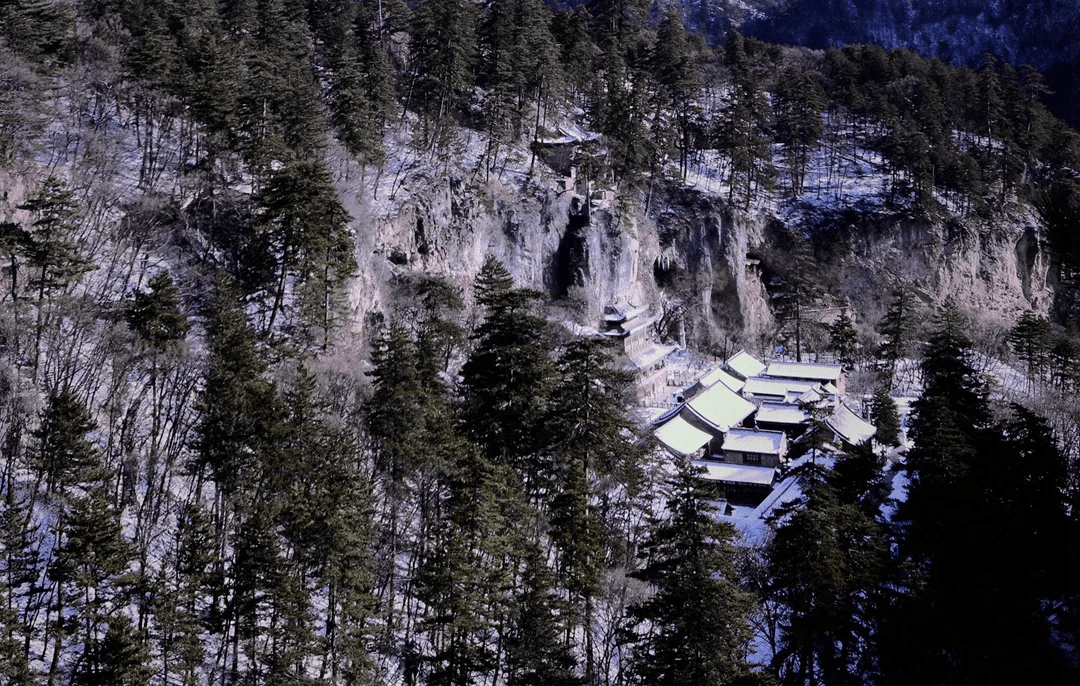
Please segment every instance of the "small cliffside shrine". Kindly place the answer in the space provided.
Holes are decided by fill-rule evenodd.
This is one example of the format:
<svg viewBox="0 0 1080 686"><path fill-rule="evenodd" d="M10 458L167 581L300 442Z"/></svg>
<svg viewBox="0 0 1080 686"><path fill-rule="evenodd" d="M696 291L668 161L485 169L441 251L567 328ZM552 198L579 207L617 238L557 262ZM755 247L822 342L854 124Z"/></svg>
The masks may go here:
<svg viewBox="0 0 1080 686"><path fill-rule="evenodd" d="M606 308L603 317L603 335L619 340L621 352L628 358L628 369L634 373L636 394L639 401L667 393L669 384L668 356L676 350L676 346L664 345L656 341L653 334L653 328L656 318L649 315L649 305L636 305L628 301L621 301Z"/></svg>
<svg viewBox="0 0 1080 686"><path fill-rule="evenodd" d="M742 350L689 384L680 395L684 400L656 420L655 438L672 456L689 457L719 499L753 507L787 484L783 477L793 464L788 455L806 451L801 443L810 431L819 432L836 445L859 445L871 440L876 430L845 403L846 378L842 365L777 361L764 362Z"/></svg>

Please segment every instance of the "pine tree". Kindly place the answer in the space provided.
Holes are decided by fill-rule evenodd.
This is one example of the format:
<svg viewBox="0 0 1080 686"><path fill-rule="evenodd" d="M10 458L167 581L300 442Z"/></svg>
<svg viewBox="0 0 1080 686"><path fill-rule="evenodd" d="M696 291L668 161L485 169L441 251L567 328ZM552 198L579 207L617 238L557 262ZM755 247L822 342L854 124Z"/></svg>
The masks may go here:
<svg viewBox="0 0 1080 686"><path fill-rule="evenodd" d="M846 311L842 311L829 328L830 339L829 348L836 356L837 360L844 366L849 368L853 365L858 346L858 337L851 318Z"/></svg>
<svg viewBox="0 0 1080 686"><path fill-rule="evenodd" d="M678 474L671 483L672 493L667 502L667 518L655 520L640 553L644 565L632 575L654 587L654 595L631 606L629 612L638 630L634 635L631 670L640 683L667 686L733 683L748 676L749 668L743 659L750 634L747 617L751 601L738 586L733 563L732 526L716 520L707 495L701 490L692 467L684 460L677 464Z"/></svg>
<svg viewBox="0 0 1080 686"><path fill-rule="evenodd" d="M1044 423L1028 412L1013 408L1014 418L992 424L984 384L972 368L964 321L949 302L938 314L923 365L925 384L924 396L915 403L911 434L914 445L908 456L910 482L907 501L901 504L894 518L900 525L898 573L893 587L899 591L883 619L882 669L895 683L911 683L927 679L983 681L1003 675L1011 679L1031 678L1044 682L1068 681L1069 670L1059 649L1049 640L1042 605L1047 597L1058 597L1064 561L1057 546L1035 542L1043 535L1061 536L1064 506L1060 489L1063 461ZM987 605L996 609L988 615L983 610Z"/></svg>
<svg viewBox="0 0 1080 686"><path fill-rule="evenodd" d="M895 447L900 446L900 420L895 401L891 397L887 385L882 385L875 390L871 404L871 420L876 426L875 438L880 444Z"/></svg>
<svg viewBox="0 0 1080 686"><path fill-rule="evenodd" d="M381 3L365 2L358 7L353 3L344 3L345 11L335 11L327 20L338 36L327 45L328 64L332 72L329 106L332 123L337 130L339 138L349 151L366 164L380 165L384 156L382 137L385 123L392 115L396 102L395 98L396 78L391 58L385 49L380 32L382 7ZM356 8L354 20L348 22L349 8Z"/></svg>
<svg viewBox="0 0 1080 686"><path fill-rule="evenodd" d="M32 434L36 440L31 459L40 480L44 481L47 493L67 493L80 483L97 481L102 478L100 457L95 446L86 438L97 426L85 405L69 387L65 386L56 394L50 397L48 405L42 414L40 426Z"/></svg>
<svg viewBox="0 0 1080 686"><path fill-rule="evenodd" d="M1019 360L1025 363L1029 382L1034 383L1040 383L1046 377L1047 373L1048 360L1053 343L1053 333L1049 320L1039 316L1030 311L1025 311L1018 319L1016 323L1009 333L1009 341Z"/></svg>
<svg viewBox="0 0 1080 686"><path fill-rule="evenodd" d="M65 639L69 634L76 636L90 658L80 670L91 680L96 673L105 668L104 659L114 659L120 656L95 655L95 650L107 634L107 625L130 600L130 580L125 573L134 554L133 545L122 536L119 514L113 506L104 483L86 484L87 493L74 499L69 512L59 527L59 541L47 570L47 578L58 586L53 607L57 618L52 628L54 636L50 681L55 678Z"/></svg>
<svg viewBox="0 0 1080 686"><path fill-rule="evenodd" d="M311 52L312 38L307 19L307 4L299 2L282 3L278 0L255 0L242 12L236 13L232 19L233 27L244 49L245 78L238 99L238 129L246 133L239 142L247 160L261 180L278 163L288 164L313 158L324 145L325 121Z"/></svg>
<svg viewBox="0 0 1080 686"><path fill-rule="evenodd" d="M124 310L124 318L133 331L155 352L159 352L184 339L190 327L188 320L184 313L177 289L168 270L162 270L148 283L148 290L135 292L133 299Z"/></svg>
<svg viewBox="0 0 1080 686"><path fill-rule="evenodd" d="M150 655L145 636L133 627L130 619L121 613L109 619L107 630L102 640L85 648L81 666L74 676L74 683L80 686L147 686L154 674L150 661Z"/></svg>
<svg viewBox="0 0 1080 686"><path fill-rule="evenodd" d="M204 627L215 634L218 619L215 608L203 604L202 597L215 583L213 569L219 561L218 552L220 546L210 521L197 504L191 503L179 515L172 555L167 557L157 584L158 590L152 599L162 680L167 680L175 674L183 686L193 686L198 683L198 674L204 658L203 637Z"/></svg>
<svg viewBox="0 0 1080 686"><path fill-rule="evenodd" d="M31 213L36 218L28 232L26 247L27 265L39 271L28 280L28 286L37 291L37 315L33 369L36 380L40 361L42 336L48 322L53 296L79 281L84 274L94 268L91 262L80 255L74 234L77 228L75 223L78 207L73 192L58 177L50 176L30 199L17 207Z"/></svg>
<svg viewBox="0 0 1080 686"><path fill-rule="evenodd" d="M257 199L261 210L256 219L256 229L263 233L276 258L275 283L267 287L273 301L264 334L272 333L279 313L283 310L290 275L294 282L293 290L300 298L300 314L308 325L322 332L323 348L327 343L330 330L338 322L337 311L343 296L342 291L345 281L355 270L351 241L345 231L350 218L340 201L325 166L317 162L297 162L275 171Z"/></svg>
<svg viewBox="0 0 1080 686"><path fill-rule="evenodd" d="M262 484L266 455L279 432L281 411L275 386L262 377L265 368L255 344L254 334L248 326L237 295L227 280L219 278L206 317L206 326L210 360L203 389L196 401L201 417L197 427L196 454L189 466L201 489L202 479L209 476L216 485L220 496L235 507L242 509Z"/></svg>
<svg viewBox="0 0 1080 686"><path fill-rule="evenodd" d="M75 36L75 16L71 7L62 3L54 3L41 0L6 0L0 3L0 35L11 49L33 60L47 64L51 62L65 62L70 55Z"/></svg>
<svg viewBox="0 0 1080 686"><path fill-rule="evenodd" d="M920 304L912 287L905 283L899 283L892 291L890 304L879 326L879 330L885 338L879 353L880 358L885 362L890 386L896 373L898 363L908 357L912 352L912 342L915 338L917 324L921 310Z"/></svg>
<svg viewBox="0 0 1080 686"><path fill-rule="evenodd" d="M838 498L832 484L837 476L827 470L825 482L816 484L802 503L784 508L778 516L778 527L769 549L771 591L785 609L781 641L770 665L782 684L829 683L865 683L873 672L874 630L876 591L883 569L886 548L879 527L857 501L845 502Z"/></svg>
<svg viewBox="0 0 1080 686"><path fill-rule="evenodd" d="M515 466L525 478L542 472L527 465L540 457L544 434L539 428L547 413L547 395L553 382L546 320L534 313L534 303L542 296L533 290L511 288L512 281L505 267L489 254L475 284L476 302L485 310L485 317L470 336L475 346L462 368L462 388L464 399L461 419L463 432L485 451L485 455L495 464Z"/></svg>
<svg viewBox="0 0 1080 686"><path fill-rule="evenodd" d="M526 558L526 567L516 588L516 613L514 625L509 629L507 639L507 686L579 686L583 680L574 673L575 657L561 636L566 631L563 602L553 589L555 579L541 557L539 550L534 548Z"/></svg>
<svg viewBox="0 0 1080 686"><path fill-rule="evenodd" d="M796 360L802 362L804 328L809 324L806 312L824 292L820 279L820 270L814 259L812 241L798 229L790 228L782 234L780 245L785 254L783 258L783 289L778 298L782 317L794 330Z"/></svg>
<svg viewBox="0 0 1080 686"><path fill-rule="evenodd" d="M441 150L449 141L453 124L457 121L473 83L473 70L477 47L477 10L473 3L460 0L426 0L413 12L411 28L412 48L409 67L411 79L409 102L420 113L423 126L424 142L430 150Z"/></svg>
<svg viewBox="0 0 1080 686"><path fill-rule="evenodd" d="M437 373L438 359L421 359L421 348L400 322L392 321L379 338L372 356L373 396L367 407L367 425L375 444L374 460L376 484L381 497L379 510L382 514L378 549L381 562L375 569L377 588L381 589L385 619L379 641L388 648L394 644L400 618L396 606L398 594L405 582L393 561L404 551L412 550L418 560L424 559L428 547L437 545L443 517L443 501L446 496L445 478L460 458L462 442L456 431L448 403L447 389ZM410 501L417 502L420 509L418 523L402 516L403 506Z"/></svg>
<svg viewBox="0 0 1080 686"><path fill-rule="evenodd" d="M179 295L168 270L162 270L148 284L150 290L136 292L123 311L125 321L149 350L150 356L149 380L151 395L151 422L149 442L147 477L147 494L143 501L152 501L155 493L158 463L159 440L162 429L162 402L163 390L159 385L160 367L164 356L186 338L190 324L183 310Z"/></svg>
<svg viewBox="0 0 1080 686"><path fill-rule="evenodd" d="M718 134L718 146L731 155L731 171L729 179L729 203L733 202L737 193L743 197L744 208L748 210L754 194L755 183L759 186L768 181L772 174L771 155L770 151L771 109L746 49L745 40L739 32L733 29L730 33L724 49L724 59L731 73L732 95L723 113Z"/></svg>
<svg viewBox="0 0 1080 686"><path fill-rule="evenodd" d="M775 128L777 140L783 145L783 155L789 169L792 197L797 198L803 191L810 154L817 145L823 133L822 117L826 100L824 92L805 70L794 66L787 66L779 74L773 96L775 112Z"/></svg>
<svg viewBox="0 0 1080 686"><path fill-rule="evenodd" d="M498 548L501 543L498 533L504 530L499 499L500 472L473 448L459 441L454 449L455 461L447 480L442 523L438 524L426 558L418 573L416 595L424 603L425 613L419 627L426 637L431 650L426 660L431 666L425 682L431 686L467 686L480 677L493 671L496 665L496 655L492 649L496 619L494 611L506 584L500 577Z"/></svg>
<svg viewBox="0 0 1080 686"><path fill-rule="evenodd" d="M24 619L30 615L30 606L35 595L41 569L35 546L37 527L33 521L28 499L18 498L14 488L8 487L0 516L0 681L15 686L28 686L34 681L26 646L34 630Z"/></svg>
<svg viewBox="0 0 1080 686"><path fill-rule="evenodd" d="M688 168L689 156L693 143L694 128L699 111L697 100L701 86L701 75L693 54L680 16L677 12L668 11L660 25L652 58L657 87L657 108L660 115L668 114L675 119L681 178L685 179ZM658 116L653 126L658 126L662 119Z"/></svg>

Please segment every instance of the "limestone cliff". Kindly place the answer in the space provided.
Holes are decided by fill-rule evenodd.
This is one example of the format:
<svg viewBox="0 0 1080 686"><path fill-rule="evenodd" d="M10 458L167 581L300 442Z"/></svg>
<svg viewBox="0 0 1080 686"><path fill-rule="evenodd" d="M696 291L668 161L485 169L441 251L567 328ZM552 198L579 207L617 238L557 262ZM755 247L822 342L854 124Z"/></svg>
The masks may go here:
<svg viewBox="0 0 1080 686"><path fill-rule="evenodd" d="M690 339L701 346L727 336L747 343L769 333L774 322L768 293L756 263L759 256L766 255L779 227L799 228L812 240L822 279L834 299L850 303L864 319L873 320L880 314L889 286L899 278L912 283L930 304L952 297L970 310L1009 321L1024 308L1046 313L1055 298L1049 260L1040 246L1040 219L1028 208L1020 206L993 220L948 214L931 219L873 204L732 208L721 195L670 184L657 184L651 195L622 189L611 202L595 203L587 215L582 190L558 192L551 173L487 179L455 170L439 178L411 184L406 200L383 204L382 216L371 202L355 196L352 210L357 219L359 273L352 292L356 309L353 330L360 334L368 317L385 309L393 276L421 271L446 275L466 292L488 250L505 262L521 285L539 289L554 299L569 299L582 308L583 319L594 324L604 306L620 299L651 303L656 312L664 299L678 296L687 307Z"/></svg>

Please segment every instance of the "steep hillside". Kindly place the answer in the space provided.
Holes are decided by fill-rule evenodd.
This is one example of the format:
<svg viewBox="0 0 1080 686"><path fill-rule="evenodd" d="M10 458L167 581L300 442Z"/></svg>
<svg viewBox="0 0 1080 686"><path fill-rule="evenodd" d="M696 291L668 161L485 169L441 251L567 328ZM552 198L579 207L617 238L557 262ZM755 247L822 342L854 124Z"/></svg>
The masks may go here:
<svg viewBox="0 0 1080 686"><path fill-rule="evenodd" d="M898 49L788 49L733 33L715 48L672 11L654 17L643 2L601 2L556 12L539 0L227 0L1 0L0 17L0 683L33 685L216 686L626 686L805 683L948 683L995 678L1074 684L1080 591L1067 574L1078 462L1080 223L1080 138L1040 104L1038 75L990 63L976 73ZM664 373L651 400L663 413L694 379L669 380L666 356L703 367L739 347L778 356L837 358L856 370L847 398L854 409L873 385L876 413L895 412L894 385L927 390L910 423L910 465L890 437L848 446L825 430L825 405L805 404L808 457L762 475L800 484L774 523L775 542L739 540L687 456L659 452L635 404L642 374ZM597 328L628 325L620 351ZM989 367L1011 375L1009 387L989 385ZM1051 425L1008 399L1042 407Z"/></svg>

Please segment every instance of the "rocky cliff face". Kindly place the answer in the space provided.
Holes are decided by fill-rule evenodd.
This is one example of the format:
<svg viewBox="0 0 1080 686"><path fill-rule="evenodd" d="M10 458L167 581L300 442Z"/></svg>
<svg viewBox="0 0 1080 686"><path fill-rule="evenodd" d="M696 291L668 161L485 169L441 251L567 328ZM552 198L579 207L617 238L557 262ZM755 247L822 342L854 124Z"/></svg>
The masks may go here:
<svg viewBox="0 0 1080 686"><path fill-rule="evenodd" d="M1029 208L1018 206L1002 217L991 220L951 215L930 219L874 208L852 208L824 211L791 211L783 221L803 226L812 238L825 280L860 313L873 315L890 284L903 280L912 283L928 304L939 304L949 296L974 313L1009 320L1024 309L1047 313L1054 300L1050 261L1040 244L1041 222Z"/></svg>
<svg viewBox="0 0 1080 686"><path fill-rule="evenodd" d="M768 255L777 231L785 226L801 229L812 239L825 287L840 300L847 300L864 319L875 319L883 308L889 286L899 278L913 283L929 304L953 297L968 309L1008 320L1026 308L1046 313L1054 298L1049 262L1039 245L1040 220L1028 209L1017 208L1003 219L990 221L950 215L930 221L878 207L754 209L731 208L720 196L670 185L655 188L650 199L639 193L623 193L610 202L595 203L587 215L582 194L556 191L551 178L486 180L451 174L426 185L384 216L376 216L370 203L357 202L359 275L353 290L356 333L387 307L393 278L419 271L446 275L466 293L487 252L492 252L507 264L519 283L580 307L583 321L595 325L604 307L619 299L650 303L656 313L666 299L679 298L688 309L687 323L691 340L699 346L729 336L748 343L769 332L775 321L757 259Z"/></svg>

